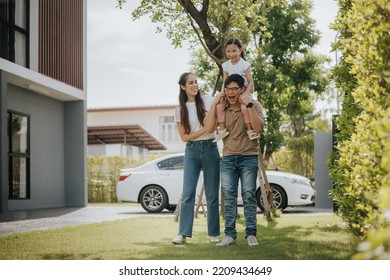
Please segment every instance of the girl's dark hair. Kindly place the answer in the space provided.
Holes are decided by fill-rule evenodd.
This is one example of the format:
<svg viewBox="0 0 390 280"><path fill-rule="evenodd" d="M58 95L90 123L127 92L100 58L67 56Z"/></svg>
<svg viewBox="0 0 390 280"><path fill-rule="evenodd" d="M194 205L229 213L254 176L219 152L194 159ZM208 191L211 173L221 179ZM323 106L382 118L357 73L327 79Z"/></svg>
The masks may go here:
<svg viewBox="0 0 390 280"><path fill-rule="evenodd" d="M182 89L182 86L185 86L189 75L194 75L193 73L189 72L185 72L180 76L179 81L179 86L180 90L179 94L180 114L180 121L184 128L185 133L188 134L190 133L191 129L189 121L188 111L186 105L187 100L188 102L188 97L184 89ZM204 103L202 98L201 97L201 93L199 89L198 90L197 94L195 97L195 101L197 113L197 116L200 124L203 125L203 121L206 115L206 112Z"/></svg>
<svg viewBox="0 0 390 280"><path fill-rule="evenodd" d="M241 43L238 39L234 38L232 38L228 40L225 44L225 48L229 45L235 44L233 45L235 45L239 48L243 50L242 51L240 56L244 59L245 59L244 54L244 50L242 48L242 44Z"/></svg>

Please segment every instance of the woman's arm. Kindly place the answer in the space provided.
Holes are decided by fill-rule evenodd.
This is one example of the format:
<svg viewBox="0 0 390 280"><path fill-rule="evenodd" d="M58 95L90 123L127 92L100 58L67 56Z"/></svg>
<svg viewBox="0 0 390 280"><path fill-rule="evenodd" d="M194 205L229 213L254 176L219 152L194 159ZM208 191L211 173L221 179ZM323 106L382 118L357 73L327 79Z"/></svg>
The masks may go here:
<svg viewBox="0 0 390 280"><path fill-rule="evenodd" d="M208 133L213 133L217 127L218 123L216 117L217 116L216 113L217 112L216 108L220 100L223 93L221 92L220 92L215 95L209 111L204 121L204 127Z"/></svg>
<svg viewBox="0 0 390 280"><path fill-rule="evenodd" d="M180 137L183 142L187 142L197 138L207 132L205 128L203 128L193 133L187 134L186 134L183 126L179 121L177 124L178 130Z"/></svg>

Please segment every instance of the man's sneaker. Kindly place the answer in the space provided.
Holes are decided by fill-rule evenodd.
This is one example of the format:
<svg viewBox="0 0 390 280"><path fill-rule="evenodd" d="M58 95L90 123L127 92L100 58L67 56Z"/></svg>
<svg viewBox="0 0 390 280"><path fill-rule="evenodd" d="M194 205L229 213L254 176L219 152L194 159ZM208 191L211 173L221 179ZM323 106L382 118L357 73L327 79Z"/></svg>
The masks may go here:
<svg viewBox="0 0 390 280"><path fill-rule="evenodd" d="M229 135L229 133L226 128L222 130L217 129L217 132L214 140L213 141L213 142L217 142L219 141L228 135Z"/></svg>
<svg viewBox="0 0 390 280"><path fill-rule="evenodd" d="M223 240L215 245L218 246L223 246L230 245L236 242L236 240L229 236L225 236Z"/></svg>
<svg viewBox="0 0 390 280"><path fill-rule="evenodd" d="M213 243L215 243L219 242L219 241L218 237L214 236L209 236L209 241Z"/></svg>
<svg viewBox="0 0 390 280"><path fill-rule="evenodd" d="M180 245L186 243L186 237L182 236L183 235L179 235L173 239L172 242L173 244Z"/></svg>
<svg viewBox="0 0 390 280"><path fill-rule="evenodd" d="M251 246L256 246L260 244L258 242L256 236L250 235L252 236L248 236L247 239L246 237L248 245Z"/></svg>
<svg viewBox="0 0 390 280"><path fill-rule="evenodd" d="M257 133L253 130L248 130L247 133L250 140L258 139L260 136L261 135Z"/></svg>

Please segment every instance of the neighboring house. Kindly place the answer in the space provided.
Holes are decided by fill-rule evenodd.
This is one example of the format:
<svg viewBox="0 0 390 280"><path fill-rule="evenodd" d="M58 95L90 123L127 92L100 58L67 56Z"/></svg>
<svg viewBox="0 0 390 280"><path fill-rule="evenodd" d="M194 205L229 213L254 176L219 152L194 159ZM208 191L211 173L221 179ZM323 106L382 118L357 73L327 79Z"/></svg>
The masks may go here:
<svg viewBox="0 0 390 280"><path fill-rule="evenodd" d="M86 40L86 0L0 0L0 143L1 150L0 173L1 182L0 193L0 213L16 210L72 206L83 206L87 205L86 156L87 141L86 128L86 62L85 58Z"/></svg>
<svg viewBox="0 0 390 280"><path fill-rule="evenodd" d="M186 144L182 142L177 131L177 125L174 121L174 117L176 105L158 105L154 106L141 106L114 108L91 108L87 110L88 136L88 155L116 155L129 156L144 155L149 152L166 153L183 152Z"/></svg>

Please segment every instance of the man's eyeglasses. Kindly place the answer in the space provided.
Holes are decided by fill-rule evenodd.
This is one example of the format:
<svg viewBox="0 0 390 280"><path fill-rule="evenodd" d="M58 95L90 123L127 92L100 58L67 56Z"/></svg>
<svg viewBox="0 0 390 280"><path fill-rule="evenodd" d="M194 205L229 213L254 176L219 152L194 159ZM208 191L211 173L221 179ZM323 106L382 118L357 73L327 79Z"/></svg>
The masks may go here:
<svg viewBox="0 0 390 280"><path fill-rule="evenodd" d="M237 93L240 88L241 87L232 87L228 88L230 87L225 87L225 91L228 92L230 92Z"/></svg>

